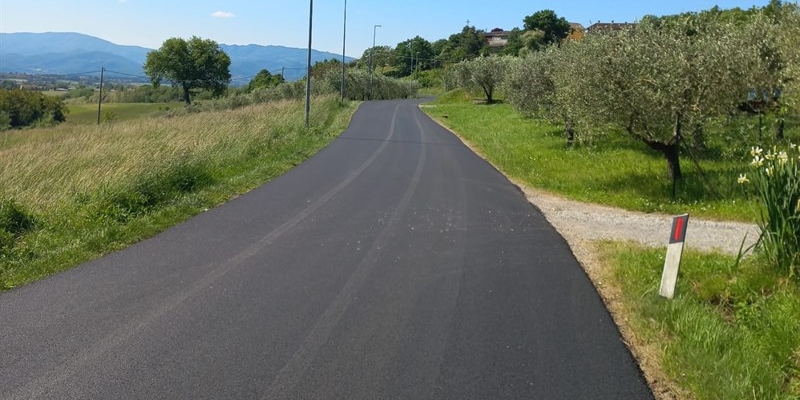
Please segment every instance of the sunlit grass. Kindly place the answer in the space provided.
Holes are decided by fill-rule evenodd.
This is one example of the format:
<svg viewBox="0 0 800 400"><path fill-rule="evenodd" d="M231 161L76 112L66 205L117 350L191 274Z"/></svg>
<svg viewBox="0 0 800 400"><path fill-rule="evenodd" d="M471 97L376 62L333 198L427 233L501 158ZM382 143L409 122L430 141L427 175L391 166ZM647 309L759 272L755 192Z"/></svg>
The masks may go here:
<svg viewBox="0 0 800 400"><path fill-rule="evenodd" d="M800 399L800 289L795 282L787 279L772 269L762 268L760 259L748 259L738 266L734 256L688 252L684 255L674 301L658 297L658 290L665 254L664 250L648 249L629 243L606 242L600 245L600 256L608 268L603 282L619 287L626 320L650 348L660 349L661 367L672 379L699 399Z"/></svg>

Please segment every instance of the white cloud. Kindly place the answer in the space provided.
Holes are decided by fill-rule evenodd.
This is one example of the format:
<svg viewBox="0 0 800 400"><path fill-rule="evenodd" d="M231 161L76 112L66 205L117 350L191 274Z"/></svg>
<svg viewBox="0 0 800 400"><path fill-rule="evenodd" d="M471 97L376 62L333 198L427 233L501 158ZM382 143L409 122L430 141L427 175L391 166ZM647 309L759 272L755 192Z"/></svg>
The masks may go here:
<svg viewBox="0 0 800 400"><path fill-rule="evenodd" d="M217 18L231 18L235 16L233 13L221 11L218 11L211 14L212 17Z"/></svg>

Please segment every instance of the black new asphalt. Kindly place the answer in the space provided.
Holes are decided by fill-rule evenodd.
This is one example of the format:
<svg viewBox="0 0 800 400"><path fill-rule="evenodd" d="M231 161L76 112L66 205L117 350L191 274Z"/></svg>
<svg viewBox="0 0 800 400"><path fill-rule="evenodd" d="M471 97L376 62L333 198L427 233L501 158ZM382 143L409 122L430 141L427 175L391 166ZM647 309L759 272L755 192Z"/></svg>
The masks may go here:
<svg viewBox="0 0 800 400"><path fill-rule="evenodd" d="M33 284L0 295L0 398L20 399L649 399L653 396L604 305L565 242L509 181L418 110L418 101L365 102L344 134L319 154L278 179L135 246Z"/></svg>

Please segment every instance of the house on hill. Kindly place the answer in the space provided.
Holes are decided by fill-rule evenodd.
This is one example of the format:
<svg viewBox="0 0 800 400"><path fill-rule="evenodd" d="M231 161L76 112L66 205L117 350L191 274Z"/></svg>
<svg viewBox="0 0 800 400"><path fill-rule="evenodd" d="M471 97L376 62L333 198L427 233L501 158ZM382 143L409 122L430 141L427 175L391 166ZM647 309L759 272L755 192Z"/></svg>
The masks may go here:
<svg viewBox="0 0 800 400"><path fill-rule="evenodd" d="M490 47L501 47L505 46L508 42L509 37L511 32L506 31L500 28L496 28L488 32L484 33L484 38L485 36L487 42Z"/></svg>

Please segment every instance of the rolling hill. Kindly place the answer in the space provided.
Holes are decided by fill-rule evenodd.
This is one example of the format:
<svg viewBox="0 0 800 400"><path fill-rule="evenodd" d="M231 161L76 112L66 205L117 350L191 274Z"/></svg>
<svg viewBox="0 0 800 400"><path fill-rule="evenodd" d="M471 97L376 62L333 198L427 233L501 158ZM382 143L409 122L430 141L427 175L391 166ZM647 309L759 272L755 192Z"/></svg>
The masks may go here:
<svg viewBox="0 0 800 400"><path fill-rule="evenodd" d="M123 74L139 76L146 80L142 68L148 52L152 50L144 47L118 45L99 38L78 33L0 33L0 72L12 72L32 74L77 75L96 71L98 74L101 68ZM231 72L234 85L244 85L263 68L273 73L279 73L283 70L288 81L301 78L305 73L307 49L280 46L244 45L228 45L220 44L221 48L231 57ZM320 51L312 50L312 62L330 59L341 59L341 55ZM347 57L348 62L353 60Z"/></svg>

